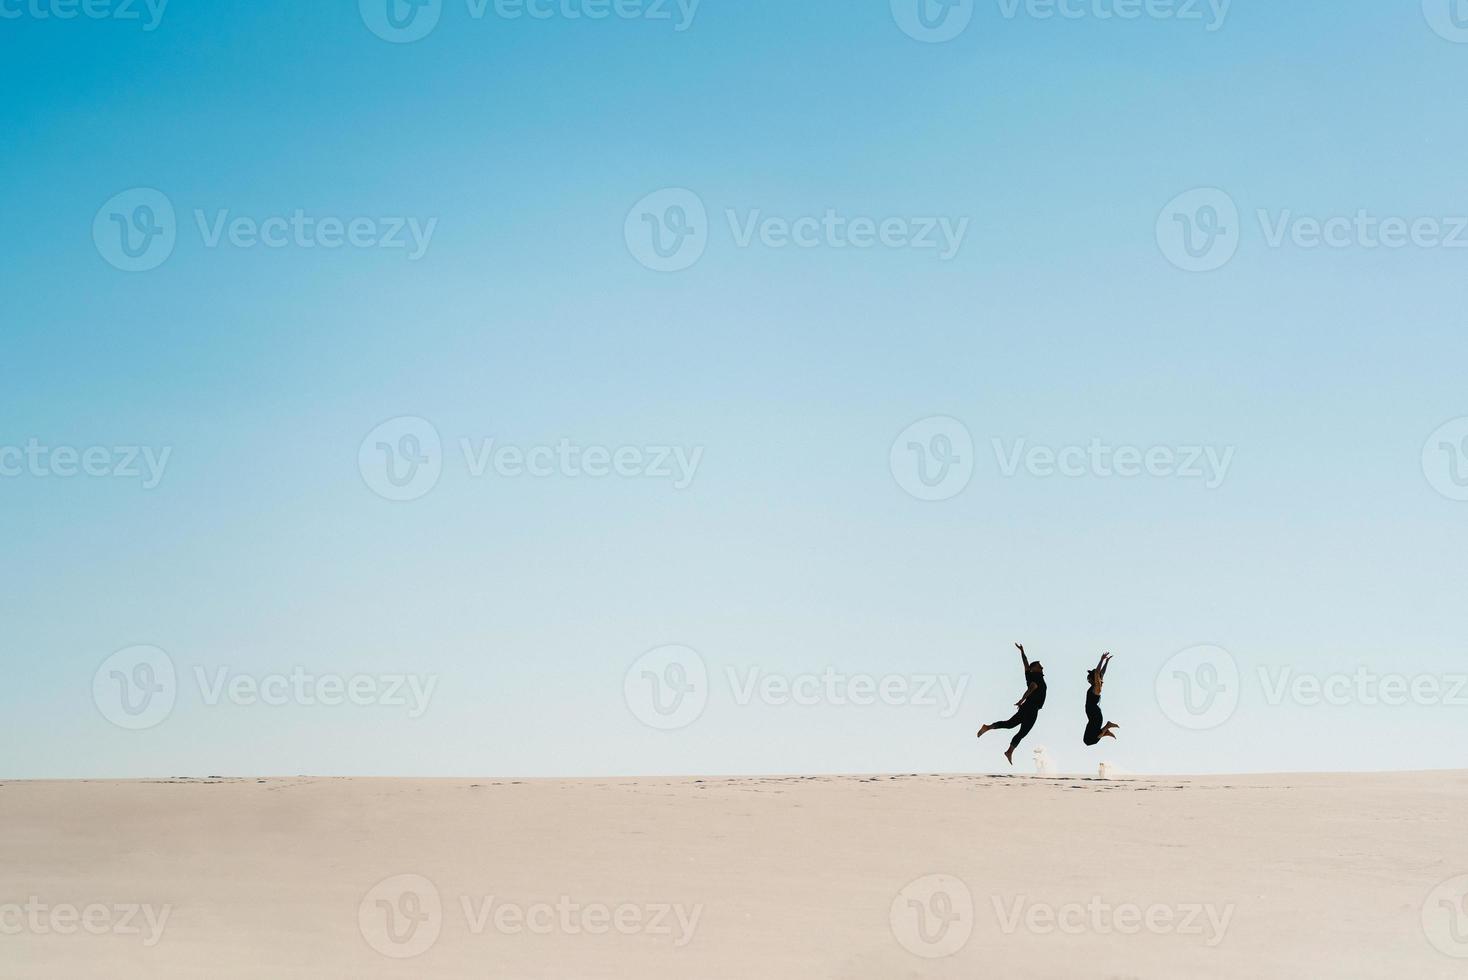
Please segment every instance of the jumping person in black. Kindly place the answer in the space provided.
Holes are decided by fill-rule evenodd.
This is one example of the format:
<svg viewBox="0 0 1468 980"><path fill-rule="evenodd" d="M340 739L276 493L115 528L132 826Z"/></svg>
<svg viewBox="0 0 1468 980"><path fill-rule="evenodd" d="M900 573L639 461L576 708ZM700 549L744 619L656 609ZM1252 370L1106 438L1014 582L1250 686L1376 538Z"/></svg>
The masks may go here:
<svg viewBox="0 0 1468 980"><path fill-rule="evenodd" d="M1112 722L1106 722L1103 726L1103 718L1099 703L1105 675L1112 655L1105 652L1095 668L1087 672L1088 690L1085 707L1087 722L1083 740L1085 745L1092 746L1098 743L1104 737L1116 738L1113 729L1119 726Z"/></svg>
<svg viewBox="0 0 1468 980"><path fill-rule="evenodd" d="M1031 663L1027 658L1022 644L1014 644L1020 652L1028 685L1025 695L1016 703L1017 711L1009 720L981 726L976 737L980 737L991 729L1006 729L1019 728L1004 756L1013 765L1012 754L1033 727L1046 698L1046 687L1042 665L1038 662Z"/></svg>

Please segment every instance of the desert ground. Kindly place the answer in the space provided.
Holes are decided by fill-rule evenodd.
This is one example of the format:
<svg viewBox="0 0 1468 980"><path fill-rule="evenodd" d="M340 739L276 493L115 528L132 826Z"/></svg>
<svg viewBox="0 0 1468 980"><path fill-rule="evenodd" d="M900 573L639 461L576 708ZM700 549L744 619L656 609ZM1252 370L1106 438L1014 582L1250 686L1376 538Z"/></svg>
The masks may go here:
<svg viewBox="0 0 1468 980"><path fill-rule="evenodd" d="M924 775L549 780L278 778L0 783L0 977L49 977L906 978L1463 977L1468 963L1468 773L1132 778Z"/></svg>

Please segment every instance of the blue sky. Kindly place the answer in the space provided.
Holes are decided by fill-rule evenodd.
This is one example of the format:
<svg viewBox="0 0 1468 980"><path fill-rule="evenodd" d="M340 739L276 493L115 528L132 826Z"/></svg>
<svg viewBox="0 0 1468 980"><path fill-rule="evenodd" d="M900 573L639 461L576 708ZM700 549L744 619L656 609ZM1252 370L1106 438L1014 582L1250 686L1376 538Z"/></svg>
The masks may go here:
<svg viewBox="0 0 1468 980"><path fill-rule="evenodd" d="M447 0L432 31L410 44L382 40L353 1L232 8L172 1L157 21L55 17L55 0L5 0L0 24L5 242L0 447L60 447L169 452L160 478L66 475L64 463L0 477L2 713L14 733L0 757L3 777L236 773L519 774L990 770L1003 766L1000 735L972 738L1021 694L1015 639L1047 664L1051 696L1032 741L1077 771L1104 759L1137 772L1461 767L1465 703L1317 704L1267 693L1296 677L1430 676L1447 692L1467 672L1461 586L1468 517L1435 429L1468 415L1461 247L1375 247L1354 225L1341 248L1297 246L1300 218L1427 221L1448 240L1467 209L1461 100L1468 53L1433 4L1233 2L1222 21L1112 16L1114 1L1072 3L1073 19L989 0L951 41L930 44L903 33L890 2L703 2L680 32L678 14L571 19L573 0L517 20ZM956 714L919 704L738 704L727 671L791 678L830 669L847 675L968 678ZM431 701L417 718L397 705L208 703L198 676L263 678L301 669L317 677L436 677ZM631 447L648 470L659 447L701 450L694 478L474 475L461 447ZM1021 445L1233 450L1222 480L1003 469ZM740 245L738 228L832 213L844 220L966 228L956 256L925 248ZM672 732L645 725L623 695L629 667L669 643L693 648L708 670L706 710ZM178 671L172 711L141 731L113 725L91 691L100 664L136 644L164 650ZM898 433L935 416L956 419L972 440L969 481L940 501L916 500L891 462ZM427 420L440 441L438 482L414 500L384 500L360 461L369 432L403 417ZM1202 731L1176 723L1154 682L1175 676L1174 654L1206 644L1225 648L1239 672L1236 710ZM1237 209L1231 260L1206 272L1184 271L1159 235L1179 194L1215 188ZM208 235L221 222L296 215L384 237L433 223L426 249L239 245ZM705 211L703 252L686 269L659 273L639 263L639 203L668 188L689 191ZM154 269L124 272L92 233L134 218L139 187L160 192L175 212L173 250ZM1097 751L1079 746L1085 670L1105 648L1117 654L1103 704L1124 738Z"/></svg>

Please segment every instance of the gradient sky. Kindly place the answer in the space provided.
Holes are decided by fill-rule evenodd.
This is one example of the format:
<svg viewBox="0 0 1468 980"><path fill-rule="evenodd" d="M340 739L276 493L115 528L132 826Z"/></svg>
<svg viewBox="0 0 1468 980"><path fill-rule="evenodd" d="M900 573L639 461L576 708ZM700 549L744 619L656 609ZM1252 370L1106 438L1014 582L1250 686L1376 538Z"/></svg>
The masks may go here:
<svg viewBox="0 0 1468 980"><path fill-rule="evenodd" d="M1235 0L1224 23L1096 17L1113 3L1087 0L1080 19L1042 19L991 0L947 43L922 43L900 31L888 0L703 0L689 29L645 18L511 20L448 0L431 34L391 44L370 32L355 1L231 6L172 1L159 22L36 17L50 0L3 0L0 42L4 263L0 267L0 446L170 447L163 481L25 474L0 478L2 777L252 774L590 774L998 770L1003 736L972 741L977 724L1004 716L1023 690L1013 640L1047 664L1051 697L1032 740L1074 771L1106 760L1134 772L1463 768L1468 688L1458 704L1270 704L1258 673L1468 675L1463 576L1468 505L1435 490L1421 462L1429 433L1468 414L1467 248L1270 248L1254 213L1444 219L1468 214L1467 46L1439 35L1417 3ZM696 480L470 477L458 439L516 444L703 447ZM392 706L204 704L193 669L265 676L301 666L315 674L436 674L437 690L422 718ZM969 219L962 251L738 247L724 213ZM437 219L429 251L206 247L194 213ZM957 715L922 706L735 704L728 669L968 677ZM990 440L1058 447L1232 447L1225 481L1002 474ZM654 731L627 708L623 676L644 652L671 643L697 649L713 675L707 710L685 729ZM112 652L143 643L168 651L182 680L171 716L141 732L114 727L92 699L93 674ZM420 500L390 503L368 489L357 453L371 429L400 415L430 419L445 443L442 480ZM630 208L661 188L689 188L708 207L707 251L689 270L661 274L639 265L623 236ZM1157 219L1169 201L1194 188L1222 189L1240 208L1238 255L1215 272L1184 272L1158 248ZM178 212L177 248L156 270L125 273L98 253L92 222L112 196L138 187L161 190ZM933 415L961 419L975 442L972 482L941 503L913 499L888 465L899 432ZM1205 643L1228 649L1242 673L1236 712L1199 732L1171 722L1153 687L1175 653ZM1079 745L1085 672L1103 649L1117 654L1103 704L1124 738L1097 751Z"/></svg>

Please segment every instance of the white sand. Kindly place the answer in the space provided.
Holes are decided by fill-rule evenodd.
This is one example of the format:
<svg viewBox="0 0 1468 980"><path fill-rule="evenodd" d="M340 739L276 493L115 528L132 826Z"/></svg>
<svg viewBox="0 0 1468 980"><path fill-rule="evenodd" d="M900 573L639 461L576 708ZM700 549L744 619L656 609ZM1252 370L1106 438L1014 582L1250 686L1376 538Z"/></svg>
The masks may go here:
<svg viewBox="0 0 1468 980"><path fill-rule="evenodd" d="M966 776L583 780L579 781L297 779L0 783L0 977L873 977L1250 977L1468 977L1468 946L1468 906L1450 907L1462 895L1434 887L1468 872L1468 773L1395 775L1222 777L1113 781ZM73 907L102 935L91 935L67 915ZM387 935L389 908L400 931Z"/></svg>

